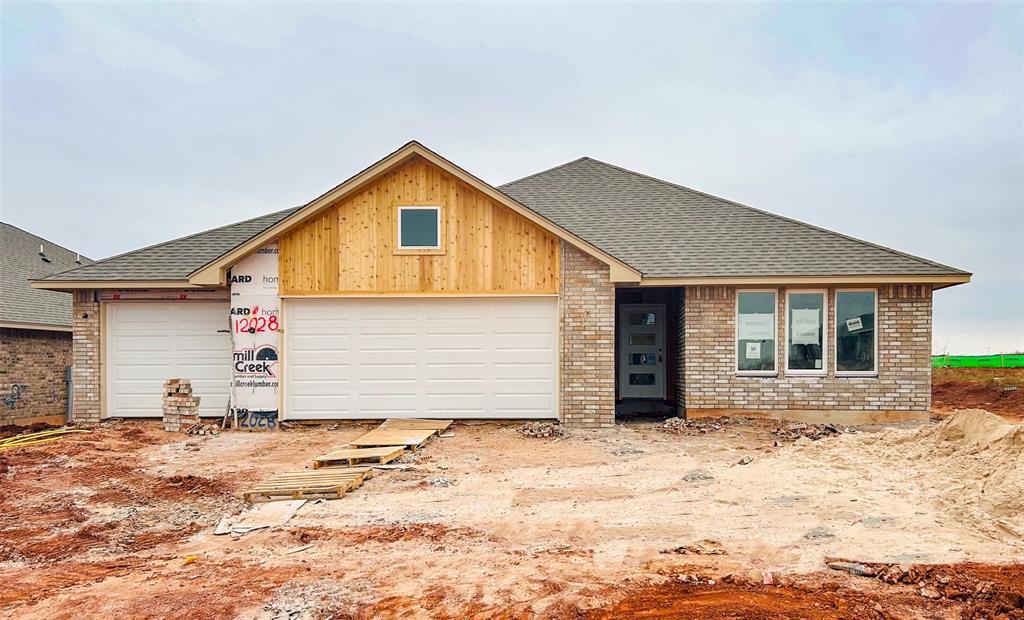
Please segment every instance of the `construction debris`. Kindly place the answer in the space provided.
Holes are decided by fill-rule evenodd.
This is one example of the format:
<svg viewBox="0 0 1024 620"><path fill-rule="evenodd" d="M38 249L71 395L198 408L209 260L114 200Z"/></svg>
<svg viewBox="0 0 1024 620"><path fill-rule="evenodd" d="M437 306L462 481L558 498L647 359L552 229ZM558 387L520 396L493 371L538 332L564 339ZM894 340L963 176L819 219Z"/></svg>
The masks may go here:
<svg viewBox="0 0 1024 620"><path fill-rule="evenodd" d="M722 548L721 544L716 541L705 539L691 545L685 545L661 551L662 554L700 555L725 555L726 551Z"/></svg>
<svg viewBox="0 0 1024 620"><path fill-rule="evenodd" d="M973 601L992 601L996 603L995 609L999 611L1020 610L1024 607L1024 591L1001 591L993 581L979 578L959 569L956 565L893 564L885 563L854 562L836 559L830 559L825 563L830 569L842 571L858 576L873 578L889 584L904 584L914 586L921 597L932 599L944 599Z"/></svg>
<svg viewBox="0 0 1024 620"><path fill-rule="evenodd" d="M818 425L802 423L792 423L785 426L775 428L770 431L773 436L779 441L788 442L793 442L802 437L815 441L827 437L835 436L845 432L854 432L850 429L846 429L842 432L835 426L831 424L824 424Z"/></svg>
<svg viewBox="0 0 1024 620"><path fill-rule="evenodd" d="M208 424L198 423L189 426L183 430L188 435L215 435L219 434L220 430L219 426Z"/></svg>
<svg viewBox="0 0 1024 620"><path fill-rule="evenodd" d="M564 427L557 423L553 422L530 422L525 424L517 429L520 434L526 437L542 438L553 437L560 437L566 434Z"/></svg>
<svg viewBox="0 0 1024 620"><path fill-rule="evenodd" d="M677 417L673 417L667 419L655 428L660 431L675 434L698 435L722 431L724 427L723 422L709 420L697 419L685 419Z"/></svg>
<svg viewBox="0 0 1024 620"><path fill-rule="evenodd" d="M164 383L163 402L163 420L165 432L181 432L200 423L198 412L200 397L192 395L192 387L189 379L169 379Z"/></svg>

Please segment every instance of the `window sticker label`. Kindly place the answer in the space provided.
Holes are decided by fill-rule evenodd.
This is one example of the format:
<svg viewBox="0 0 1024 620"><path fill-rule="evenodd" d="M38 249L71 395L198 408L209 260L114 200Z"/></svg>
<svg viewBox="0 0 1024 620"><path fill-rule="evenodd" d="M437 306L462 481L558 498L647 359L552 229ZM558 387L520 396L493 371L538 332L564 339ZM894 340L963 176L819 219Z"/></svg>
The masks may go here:
<svg viewBox="0 0 1024 620"><path fill-rule="evenodd" d="M774 340L774 335L773 330L774 314L740 314L738 318L738 324L740 339L745 340Z"/></svg>
<svg viewBox="0 0 1024 620"><path fill-rule="evenodd" d="M761 342L747 342L745 348L745 357L748 359L761 359Z"/></svg>
<svg viewBox="0 0 1024 620"><path fill-rule="evenodd" d="M854 332L863 329L863 323L861 317L854 317L846 321L846 327L849 332Z"/></svg>
<svg viewBox="0 0 1024 620"><path fill-rule="evenodd" d="M819 344L820 309L794 309L792 312L792 344L800 344L804 345L813 344Z"/></svg>

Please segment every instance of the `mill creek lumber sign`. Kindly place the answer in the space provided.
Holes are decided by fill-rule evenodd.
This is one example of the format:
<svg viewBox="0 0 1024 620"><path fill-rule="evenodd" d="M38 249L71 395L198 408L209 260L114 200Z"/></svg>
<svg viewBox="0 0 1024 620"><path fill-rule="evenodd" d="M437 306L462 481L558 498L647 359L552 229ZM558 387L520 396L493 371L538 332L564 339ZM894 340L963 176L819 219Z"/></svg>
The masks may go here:
<svg viewBox="0 0 1024 620"><path fill-rule="evenodd" d="M278 416L280 383L280 307L278 265L278 244L272 241L232 267L230 281L233 382L232 380L232 405L242 427L253 428L275 428Z"/></svg>

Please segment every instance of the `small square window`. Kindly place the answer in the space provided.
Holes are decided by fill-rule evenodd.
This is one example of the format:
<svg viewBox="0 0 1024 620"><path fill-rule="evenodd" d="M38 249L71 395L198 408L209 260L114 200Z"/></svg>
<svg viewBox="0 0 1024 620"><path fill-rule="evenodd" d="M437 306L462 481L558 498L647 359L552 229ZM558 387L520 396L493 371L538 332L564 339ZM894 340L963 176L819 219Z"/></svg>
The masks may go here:
<svg viewBox="0 0 1024 620"><path fill-rule="evenodd" d="M405 250L436 250L441 248L440 233L440 207L432 206L421 207L403 206L398 208L398 248Z"/></svg>

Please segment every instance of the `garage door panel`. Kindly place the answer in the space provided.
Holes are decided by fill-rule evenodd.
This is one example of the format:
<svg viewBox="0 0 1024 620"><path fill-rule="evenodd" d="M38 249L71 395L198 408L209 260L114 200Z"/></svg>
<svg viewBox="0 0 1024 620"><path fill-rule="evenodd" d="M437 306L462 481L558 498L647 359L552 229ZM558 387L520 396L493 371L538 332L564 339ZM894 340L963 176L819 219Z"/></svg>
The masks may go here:
<svg viewBox="0 0 1024 620"><path fill-rule="evenodd" d="M290 367L289 372L289 378L301 382L329 381L342 382L346 382L347 378L351 371L349 365L345 364L330 364L310 363L301 365ZM315 356L307 359L315 361Z"/></svg>
<svg viewBox="0 0 1024 620"><path fill-rule="evenodd" d="M194 394L200 397L200 416L222 416L227 403L231 379L231 337L227 332L229 312L228 303L176 302L112 302L105 305L105 386L108 417L161 417L163 382L170 378L186 378L191 380Z"/></svg>
<svg viewBox="0 0 1024 620"><path fill-rule="evenodd" d="M285 312L286 418L302 419L440 416L460 418L510 417L517 418L550 418L556 416L557 362L557 300L553 298L510 298L432 299L330 300L287 300ZM350 365L344 377L332 378L311 368L317 364L331 362L336 365L342 358ZM323 352L323 342L347 342L347 349L332 355ZM334 315L352 317L349 321L328 320Z"/></svg>

